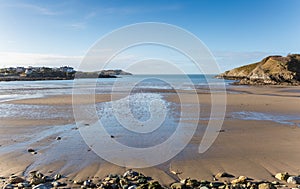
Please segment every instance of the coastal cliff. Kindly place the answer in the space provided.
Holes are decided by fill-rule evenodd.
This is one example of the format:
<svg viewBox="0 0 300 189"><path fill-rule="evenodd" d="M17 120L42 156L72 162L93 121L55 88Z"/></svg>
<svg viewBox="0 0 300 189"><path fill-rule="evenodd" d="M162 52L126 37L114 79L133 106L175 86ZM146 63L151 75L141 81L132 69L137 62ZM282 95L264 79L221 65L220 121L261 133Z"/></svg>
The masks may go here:
<svg viewBox="0 0 300 189"><path fill-rule="evenodd" d="M281 56L270 56L263 59L262 61L255 63L232 69L221 74L216 77L221 78L232 80L239 80L234 84L247 85L300 85L300 54L291 54L285 57Z"/></svg>

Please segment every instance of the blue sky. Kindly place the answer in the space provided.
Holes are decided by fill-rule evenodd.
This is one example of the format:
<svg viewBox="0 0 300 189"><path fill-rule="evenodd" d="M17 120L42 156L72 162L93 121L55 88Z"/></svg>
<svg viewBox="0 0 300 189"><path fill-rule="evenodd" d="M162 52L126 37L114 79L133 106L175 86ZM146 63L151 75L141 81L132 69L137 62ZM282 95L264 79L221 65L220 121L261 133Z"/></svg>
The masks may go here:
<svg viewBox="0 0 300 189"><path fill-rule="evenodd" d="M268 55L276 54L285 55L289 53L300 53L299 47L300 41L300 19L300 0L232 0L222 1L212 0L178 1L174 0L148 1L82 1L72 0L64 1L58 0L40 1L24 0L20 1L12 0L0 0L0 67L23 65L38 65L59 66L67 64L76 67L89 48L102 36L122 26L142 22L161 22L175 25L187 30L197 36L210 49L217 60L222 71L241 65L257 61ZM130 62L132 57L144 55L141 51L132 51L126 55L127 59L122 61Z"/></svg>

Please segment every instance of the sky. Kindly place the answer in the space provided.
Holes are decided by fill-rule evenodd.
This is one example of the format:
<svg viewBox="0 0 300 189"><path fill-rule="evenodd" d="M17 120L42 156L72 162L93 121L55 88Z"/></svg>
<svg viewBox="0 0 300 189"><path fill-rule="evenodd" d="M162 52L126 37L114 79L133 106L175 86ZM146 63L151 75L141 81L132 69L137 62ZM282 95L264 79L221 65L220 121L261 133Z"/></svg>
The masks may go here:
<svg viewBox="0 0 300 189"><path fill-rule="evenodd" d="M177 26L191 33L201 40L214 56L221 72L235 67L259 61L269 55L286 55L290 53L300 53L300 19L300 0L190 0L186 1L170 0L151 1L139 0L118 1L114 0L107 1L59 0L45 0L41 1L29 0L0 0L0 67L19 66L57 66L68 65L78 69L82 60L93 45L102 38L111 32L127 25L145 22L156 22L169 24ZM113 65L117 68L122 64L128 64L139 61L141 57L172 59L169 61L179 62L181 55L174 56L170 49L156 49L152 46L130 49L115 58ZM87 72L98 68L90 65L81 68ZM193 73L194 69L183 64L186 72Z"/></svg>

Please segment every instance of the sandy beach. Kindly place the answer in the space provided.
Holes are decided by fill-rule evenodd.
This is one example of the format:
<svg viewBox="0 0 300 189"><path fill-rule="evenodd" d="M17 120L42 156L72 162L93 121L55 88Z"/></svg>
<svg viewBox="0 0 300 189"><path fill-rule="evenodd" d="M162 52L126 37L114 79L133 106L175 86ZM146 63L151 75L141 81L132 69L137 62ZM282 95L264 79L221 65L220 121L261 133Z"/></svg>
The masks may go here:
<svg viewBox="0 0 300 189"><path fill-rule="evenodd" d="M198 154L198 148L203 135L203 129L207 125L208 119L192 120L186 122L198 122L199 126L194 136L185 149L172 159L165 163L154 167L137 170L166 186L187 177L198 179L213 180L213 175L224 171L236 176L245 175L257 180L275 180L273 175L279 172L286 172L296 175L300 175L300 155L299 151L300 141L300 104L299 87L251 87L229 86L227 96L227 110L222 130L213 145L203 154ZM3 102L1 103L20 105L48 105L55 106L61 112L66 112L62 117L42 119L35 117L30 119L21 116L17 118L2 118L0 124L0 176L7 177L12 174L23 176L27 176L30 171L36 170L53 175L57 173L64 175L66 180L83 180L89 178L101 178L110 173L123 174L128 168L120 167L107 162L96 155L84 142L79 133L72 116L72 95L62 95L60 96L50 96L43 98L28 99ZM210 113L210 94L199 91L198 96L201 108L201 117L208 117ZM200 106L190 98L190 94L186 91L182 91L181 104ZM162 95L169 103L179 103L177 94L169 92ZM97 103L110 101L110 94L100 94L95 97ZM32 148L38 153L32 154L27 152L28 148ZM174 175L174 171L181 174ZM58 141L57 137L62 137Z"/></svg>

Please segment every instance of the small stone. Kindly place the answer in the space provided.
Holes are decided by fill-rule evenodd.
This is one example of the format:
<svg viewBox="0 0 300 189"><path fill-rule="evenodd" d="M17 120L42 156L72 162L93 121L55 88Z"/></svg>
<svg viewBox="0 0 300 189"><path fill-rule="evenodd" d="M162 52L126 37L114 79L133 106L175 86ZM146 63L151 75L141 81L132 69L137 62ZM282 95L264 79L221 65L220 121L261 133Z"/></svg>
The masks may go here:
<svg viewBox="0 0 300 189"><path fill-rule="evenodd" d="M42 179L46 182L52 182L54 179L52 177L48 176L43 176Z"/></svg>
<svg viewBox="0 0 300 189"><path fill-rule="evenodd" d="M199 186L200 184L197 180L193 179L189 179L186 181L186 185L192 188L195 188Z"/></svg>
<svg viewBox="0 0 300 189"><path fill-rule="evenodd" d="M120 179L119 183L121 187L122 187L129 184L127 182L125 179Z"/></svg>
<svg viewBox="0 0 300 189"><path fill-rule="evenodd" d="M258 185L258 189L276 189L276 187L275 187L270 183L262 183Z"/></svg>
<svg viewBox="0 0 300 189"><path fill-rule="evenodd" d="M162 189L162 186L158 183L160 182L154 181L152 182L150 182L148 186L148 189Z"/></svg>
<svg viewBox="0 0 300 189"><path fill-rule="evenodd" d="M201 189L210 189L206 186L202 186L202 187L199 188Z"/></svg>
<svg viewBox="0 0 300 189"><path fill-rule="evenodd" d="M29 188L30 186L30 184L26 182L21 182L23 183L18 183L17 186L19 188Z"/></svg>
<svg viewBox="0 0 300 189"><path fill-rule="evenodd" d="M54 176L54 180L58 180L62 178L62 175L61 174L57 174Z"/></svg>
<svg viewBox="0 0 300 189"><path fill-rule="evenodd" d="M3 189L13 189L14 187L14 185L10 184L8 184L4 186Z"/></svg>
<svg viewBox="0 0 300 189"><path fill-rule="evenodd" d="M214 176L217 178L228 177L230 178L234 177L234 176L228 173L224 172L220 172Z"/></svg>
<svg viewBox="0 0 300 189"><path fill-rule="evenodd" d="M136 189L148 189L149 185L149 183L147 183L139 185Z"/></svg>
<svg viewBox="0 0 300 189"><path fill-rule="evenodd" d="M281 184L277 181L270 182L274 185L278 185Z"/></svg>
<svg viewBox="0 0 300 189"><path fill-rule="evenodd" d="M36 177L39 178L43 178L44 176L41 172L37 171L35 174Z"/></svg>
<svg viewBox="0 0 300 189"><path fill-rule="evenodd" d="M24 179L20 177L16 176L11 176L9 179L9 183L14 184L15 184L19 183L24 182Z"/></svg>
<svg viewBox="0 0 300 189"><path fill-rule="evenodd" d="M55 140L61 140L61 137L59 136L55 138L57 139Z"/></svg>
<svg viewBox="0 0 300 189"><path fill-rule="evenodd" d="M131 170L126 171L123 175L123 177L132 177L139 176L139 173Z"/></svg>
<svg viewBox="0 0 300 189"><path fill-rule="evenodd" d="M291 176L287 179L287 183L294 184L300 184L300 177L292 176Z"/></svg>
<svg viewBox="0 0 300 189"><path fill-rule="evenodd" d="M83 182L83 186L90 187L92 186L92 181L91 180L87 180Z"/></svg>
<svg viewBox="0 0 300 189"><path fill-rule="evenodd" d="M32 189L50 189L51 187L44 184L40 184L38 185L33 187Z"/></svg>
<svg viewBox="0 0 300 189"><path fill-rule="evenodd" d="M34 179L33 177L30 181L30 184L37 185L45 182L45 180L41 178L34 177Z"/></svg>
<svg viewBox="0 0 300 189"><path fill-rule="evenodd" d="M147 183L147 179L143 178L140 179L136 182L139 184L143 184Z"/></svg>
<svg viewBox="0 0 300 189"><path fill-rule="evenodd" d="M174 183L171 185L171 189L185 189L186 188L184 184L182 183Z"/></svg>
<svg viewBox="0 0 300 189"><path fill-rule="evenodd" d="M74 180L73 183L78 185L82 185L83 183L83 181L79 180Z"/></svg>
<svg viewBox="0 0 300 189"><path fill-rule="evenodd" d="M231 181L231 184L241 184L245 183L248 178L244 176L240 176L240 177Z"/></svg>
<svg viewBox="0 0 300 189"><path fill-rule="evenodd" d="M210 184L210 182L206 180L201 180L200 183L201 185L205 185Z"/></svg>
<svg viewBox="0 0 300 189"><path fill-rule="evenodd" d="M35 150L31 148L30 148L26 150L30 153L35 152Z"/></svg>
<svg viewBox="0 0 300 189"><path fill-rule="evenodd" d="M135 185L131 185L133 186L129 186L128 189L136 189L138 187Z"/></svg>
<svg viewBox="0 0 300 189"><path fill-rule="evenodd" d="M53 182L52 183L53 187L58 187L63 185L63 184L57 181Z"/></svg>
<svg viewBox="0 0 300 189"><path fill-rule="evenodd" d="M224 185L224 183L222 182L211 182L210 185L212 187L217 188Z"/></svg>
<svg viewBox="0 0 300 189"><path fill-rule="evenodd" d="M275 176L275 178L279 179L277 180L285 181L289 178L289 174L286 172L284 173L277 173Z"/></svg>
<svg viewBox="0 0 300 189"><path fill-rule="evenodd" d="M110 181L111 178L110 177L106 177L105 179L104 177L104 181Z"/></svg>

